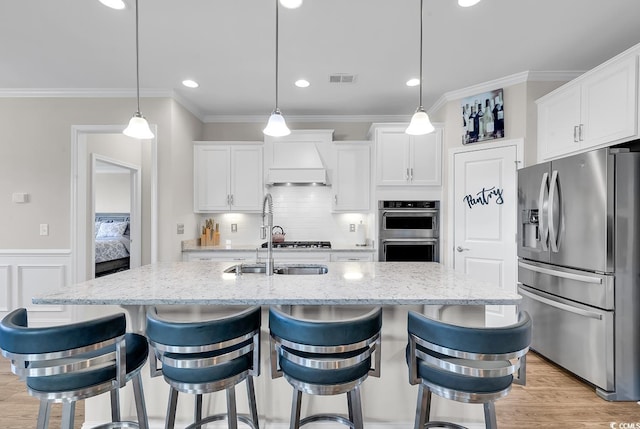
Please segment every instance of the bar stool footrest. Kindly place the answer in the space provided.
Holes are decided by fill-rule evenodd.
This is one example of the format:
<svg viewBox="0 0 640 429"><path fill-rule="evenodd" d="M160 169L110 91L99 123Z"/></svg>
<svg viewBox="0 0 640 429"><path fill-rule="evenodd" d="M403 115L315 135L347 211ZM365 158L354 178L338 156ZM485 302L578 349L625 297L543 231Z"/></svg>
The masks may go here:
<svg viewBox="0 0 640 429"><path fill-rule="evenodd" d="M437 428L458 429L468 429L467 427L453 423L449 422L439 421L432 421L425 423L424 428Z"/></svg>
<svg viewBox="0 0 640 429"><path fill-rule="evenodd" d="M308 423L312 423L320 421L330 421L339 423L349 427L353 429L355 424L347 418L341 415L335 414L316 414L304 418L300 420L300 427Z"/></svg>
<svg viewBox="0 0 640 429"><path fill-rule="evenodd" d="M130 421L124 421L120 422L113 422L102 424L98 426L91 428L94 429L139 429L140 425L136 422Z"/></svg>
<svg viewBox="0 0 640 429"><path fill-rule="evenodd" d="M206 417L186 427L185 429L197 429L209 423L216 421L227 420L227 414L225 413L223 414L218 414ZM259 429L258 424L254 423L250 416L246 414L237 414L237 418L240 422L244 423L253 429Z"/></svg>

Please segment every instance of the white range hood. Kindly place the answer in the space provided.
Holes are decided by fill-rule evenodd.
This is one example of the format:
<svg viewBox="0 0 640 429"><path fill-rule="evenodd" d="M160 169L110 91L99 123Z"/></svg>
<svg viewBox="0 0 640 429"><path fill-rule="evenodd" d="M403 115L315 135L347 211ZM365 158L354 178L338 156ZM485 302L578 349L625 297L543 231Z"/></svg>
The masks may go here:
<svg viewBox="0 0 640 429"><path fill-rule="evenodd" d="M324 142L309 138L305 139L306 136L297 136L293 133L292 138L280 139L269 142L270 162L267 172L267 185L275 186L282 185L329 185L327 172L323 158L323 153L326 149Z"/></svg>

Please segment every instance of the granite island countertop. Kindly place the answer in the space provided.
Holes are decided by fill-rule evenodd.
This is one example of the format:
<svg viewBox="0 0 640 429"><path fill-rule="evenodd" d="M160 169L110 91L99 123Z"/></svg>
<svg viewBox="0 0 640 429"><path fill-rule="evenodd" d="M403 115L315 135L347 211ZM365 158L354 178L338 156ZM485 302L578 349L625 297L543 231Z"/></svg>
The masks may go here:
<svg viewBox="0 0 640 429"><path fill-rule="evenodd" d="M238 276L223 271L234 264L227 262L194 261L190 262L171 262L151 264L91 280L38 295L31 299L34 304L125 305L201 304L206 305L345 305L349 304L398 305L408 304L445 305L463 304L472 305L506 305L519 303L521 297L514 291L508 291L491 284L475 280L437 263L425 262L326 262L328 273L320 275L283 275L245 274Z"/></svg>

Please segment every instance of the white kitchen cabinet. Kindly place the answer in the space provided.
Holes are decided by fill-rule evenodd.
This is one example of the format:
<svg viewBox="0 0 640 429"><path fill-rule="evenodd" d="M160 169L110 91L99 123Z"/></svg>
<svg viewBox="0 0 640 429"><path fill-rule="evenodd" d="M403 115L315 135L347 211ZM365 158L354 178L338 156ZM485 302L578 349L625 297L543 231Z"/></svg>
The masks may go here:
<svg viewBox="0 0 640 429"><path fill-rule="evenodd" d="M183 252L183 261L205 261L222 262L226 261L233 262L255 262L256 256L256 252L244 251L240 252L226 251L205 251L201 252Z"/></svg>
<svg viewBox="0 0 640 429"><path fill-rule="evenodd" d="M581 76L538 100L538 160L542 161L565 155L629 140L638 137L638 112L637 108L638 86L638 54L626 53Z"/></svg>
<svg viewBox="0 0 640 429"><path fill-rule="evenodd" d="M194 142L194 211L199 213L214 212L260 212L262 208L262 201L264 189L263 182L263 151L261 143L200 142Z"/></svg>
<svg viewBox="0 0 640 429"><path fill-rule="evenodd" d="M376 182L378 186L441 186L442 145L443 131L440 126L432 133L420 136L412 136L405 133L407 124L374 124L372 128L376 152Z"/></svg>
<svg viewBox="0 0 640 429"><path fill-rule="evenodd" d="M294 251L273 251L274 263L313 263L330 262L330 252L298 251ZM266 251L260 253L262 258L266 257Z"/></svg>
<svg viewBox="0 0 640 429"><path fill-rule="evenodd" d="M352 252L335 252L331 253L331 262L370 262L374 260L373 256L373 252L359 252L356 251Z"/></svg>
<svg viewBox="0 0 640 429"><path fill-rule="evenodd" d="M370 207L370 144L366 141L361 142L334 142L335 154L335 166L333 182L332 184L333 196L332 208L334 212L354 212L369 211Z"/></svg>

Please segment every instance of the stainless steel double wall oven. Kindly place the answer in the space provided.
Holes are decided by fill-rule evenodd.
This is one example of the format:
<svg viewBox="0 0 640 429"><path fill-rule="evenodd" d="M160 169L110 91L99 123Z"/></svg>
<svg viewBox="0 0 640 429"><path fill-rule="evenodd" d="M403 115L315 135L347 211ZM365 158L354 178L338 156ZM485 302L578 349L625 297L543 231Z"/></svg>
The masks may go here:
<svg viewBox="0 0 640 429"><path fill-rule="evenodd" d="M379 229L378 233L379 247L379 261L416 261L439 262L439 217L440 201L408 201L379 201L378 208L378 215Z"/></svg>

